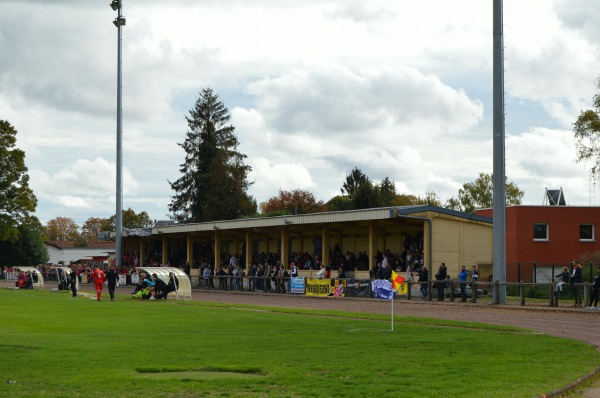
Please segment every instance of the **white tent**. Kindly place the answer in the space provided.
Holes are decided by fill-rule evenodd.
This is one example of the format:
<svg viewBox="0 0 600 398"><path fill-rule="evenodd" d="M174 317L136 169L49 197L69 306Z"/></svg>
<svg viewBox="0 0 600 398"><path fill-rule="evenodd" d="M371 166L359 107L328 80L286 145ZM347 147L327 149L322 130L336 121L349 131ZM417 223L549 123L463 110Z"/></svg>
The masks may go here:
<svg viewBox="0 0 600 398"><path fill-rule="evenodd" d="M29 271L32 275L32 279L34 273L37 277L37 283L34 278L34 280L33 285L34 289L39 289L43 288L44 283L42 274L37 268L33 267L26 267L20 266L22 267L12 267L17 271L19 271L25 273Z"/></svg>
<svg viewBox="0 0 600 398"><path fill-rule="evenodd" d="M191 300L191 282L186 273L181 269L169 267L142 267L144 266L136 268L141 272L145 272L149 277L153 274L157 274L158 278L162 280L167 284L169 280L169 273L172 272L179 282L179 287L176 292L170 292L167 298L170 299Z"/></svg>

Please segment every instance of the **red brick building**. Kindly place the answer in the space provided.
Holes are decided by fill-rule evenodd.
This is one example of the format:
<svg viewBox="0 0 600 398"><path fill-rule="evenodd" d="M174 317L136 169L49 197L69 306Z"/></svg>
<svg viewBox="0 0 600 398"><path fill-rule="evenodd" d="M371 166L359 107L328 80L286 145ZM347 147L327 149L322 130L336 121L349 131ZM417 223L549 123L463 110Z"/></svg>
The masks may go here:
<svg viewBox="0 0 600 398"><path fill-rule="evenodd" d="M568 265L573 259L578 259L583 263L593 258L593 253L600 250L600 243L596 240L595 229L600 220L600 207L567 206L545 205L540 206L518 205L506 207L506 246L507 280L512 281L517 281L519 276L523 276L522 267L543 266L549 266L553 264L557 267ZM475 210L477 215L489 217L493 217L493 209ZM556 272L560 273L560 267Z"/></svg>

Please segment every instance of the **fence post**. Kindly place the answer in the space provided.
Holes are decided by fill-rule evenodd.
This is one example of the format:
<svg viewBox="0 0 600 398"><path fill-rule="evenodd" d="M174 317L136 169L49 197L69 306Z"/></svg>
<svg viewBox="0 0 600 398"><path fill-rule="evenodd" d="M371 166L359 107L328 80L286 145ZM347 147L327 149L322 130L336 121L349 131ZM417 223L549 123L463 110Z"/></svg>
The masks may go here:
<svg viewBox="0 0 600 398"><path fill-rule="evenodd" d="M519 263L517 263L517 271L518 275L517 276L517 280L521 281L521 264Z"/></svg>
<svg viewBox="0 0 600 398"><path fill-rule="evenodd" d="M450 302L454 302L455 301L454 292L454 284L452 279L450 279L449 282L449 286L450 294L449 299L450 297Z"/></svg>
<svg viewBox="0 0 600 398"><path fill-rule="evenodd" d="M433 284L431 280L428 280L428 296L427 301L432 301L432 290Z"/></svg>
<svg viewBox="0 0 600 398"><path fill-rule="evenodd" d="M583 284L583 302L582 307L585 308L588 302L588 283L586 282L584 283Z"/></svg>
<svg viewBox="0 0 600 398"><path fill-rule="evenodd" d="M411 296L412 286L413 282L412 281L408 281L406 282L408 286L407 293L407 300L409 301L411 300Z"/></svg>
<svg viewBox="0 0 600 398"><path fill-rule="evenodd" d="M554 282L551 282L549 285L549 306L551 307L555 306L554 303L555 302L554 297L555 297L553 293L554 291Z"/></svg>
<svg viewBox="0 0 600 398"><path fill-rule="evenodd" d="M520 280L519 284L519 288L520 302L522 306L525 306L525 287L522 280Z"/></svg>
<svg viewBox="0 0 600 398"><path fill-rule="evenodd" d="M472 284L471 288L472 296L471 302L474 303L478 302L477 301L477 281L473 281Z"/></svg>
<svg viewBox="0 0 600 398"><path fill-rule="evenodd" d="M537 283L537 263L534 263L533 266L533 282L536 283Z"/></svg>

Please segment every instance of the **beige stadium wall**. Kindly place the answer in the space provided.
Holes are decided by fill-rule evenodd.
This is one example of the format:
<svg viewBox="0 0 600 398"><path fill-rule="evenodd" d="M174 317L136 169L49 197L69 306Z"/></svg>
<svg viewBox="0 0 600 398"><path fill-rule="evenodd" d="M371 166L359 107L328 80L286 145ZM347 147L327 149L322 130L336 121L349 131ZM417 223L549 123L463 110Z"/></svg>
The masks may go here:
<svg viewBox="0 0 600 398"><path fill-rule="evenodd" d="M461 265L469 266L475 264L491 264L492 260L492 226L473 222L442 218L433 218L432 247L432 271L434 275L438 268L440 262L445 262L450 276L455 277L459 271Z"/></svg>

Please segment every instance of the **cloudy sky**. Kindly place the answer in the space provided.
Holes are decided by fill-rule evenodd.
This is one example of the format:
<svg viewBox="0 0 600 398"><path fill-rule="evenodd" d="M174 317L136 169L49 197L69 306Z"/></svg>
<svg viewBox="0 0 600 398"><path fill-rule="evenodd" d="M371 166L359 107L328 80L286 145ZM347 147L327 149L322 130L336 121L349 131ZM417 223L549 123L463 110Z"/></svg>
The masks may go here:
<svg viewBox="0 0 600 398"><path fill-rule="evenodd" d="M203 87L213 87L230 110L240 147L253 171L251 193L260 204L280 190L305 189L324 202L337 195L346 176L356 166L376 182L390 176L400 193L422 196L433 190L445 203L463 184L492 169L492 0L373 0L217 0L124 0L123 56L124 208L148 212L153 219L166 219L172 190L167 182L176 180L185 154L179 146L188 130L185 118ZM0 118L9 121L18 131L18 147L25 150L31 185L38 199L37 215L43 223L58 216L70 217L80 224L90 217L110 217L115 211L117 30L111 22L117 16L106 0L0 0ZM563 188L568 205L598 205L600 190L590 183L585 164L576 164L572 124L581 110L589 108L595 91L594 81L600 74L600 8L595 0L504 0L506 123L506 173L525 193L524 204L542 205L545 189Z"/></svg>

